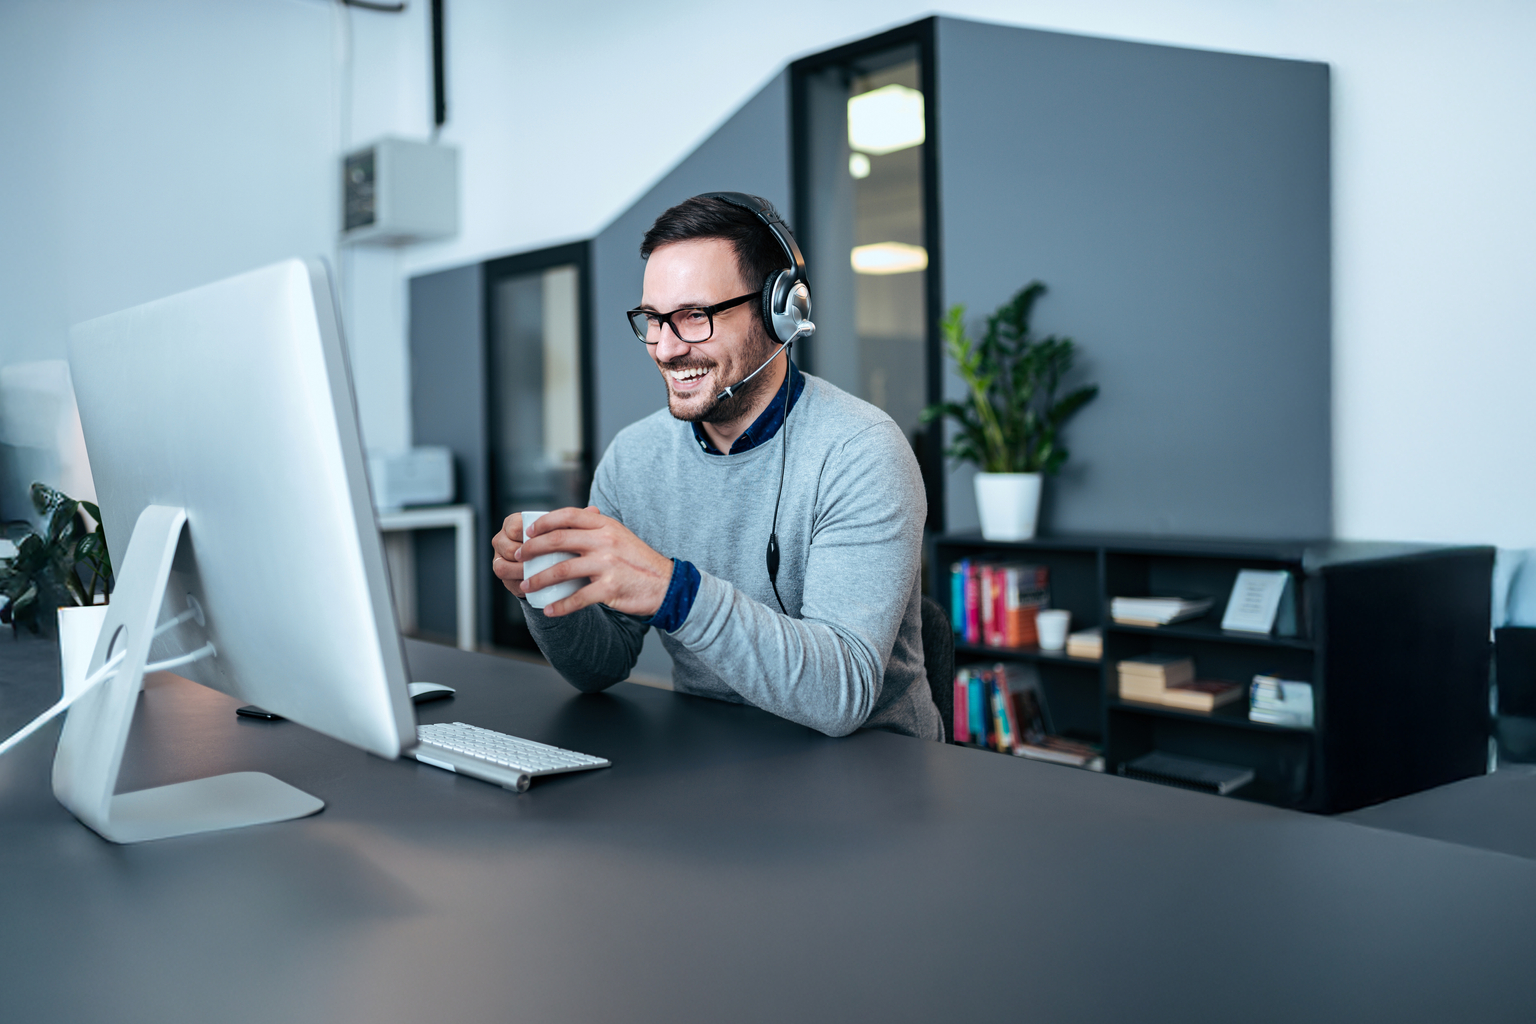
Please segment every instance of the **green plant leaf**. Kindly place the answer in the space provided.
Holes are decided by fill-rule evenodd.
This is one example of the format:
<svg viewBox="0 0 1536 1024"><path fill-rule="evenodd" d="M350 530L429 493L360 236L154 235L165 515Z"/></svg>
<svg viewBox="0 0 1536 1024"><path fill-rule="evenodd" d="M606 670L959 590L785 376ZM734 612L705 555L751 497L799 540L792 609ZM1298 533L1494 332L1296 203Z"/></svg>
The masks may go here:
<svg viewBox="0 0 1536 1024"><path fill-rule="evenodd" d="M971 461L991 472L1056 472L1068 456L1057 435L1060 428L1098 393L1097 385L1080 386L1058 401L1056 392L1073 367L1076 346L1071 338L1052 335L1040 339L1031 333L1030 323L1037 302L1046 292L1045 284L1032 280L986 318L979 341L972 341L964 326L964 306L952 306L941 322L947 352L971 393L966 403L947 402L925 409L924 422L941 417L953 419L960 428L945 452L950 458Z"/></svg>

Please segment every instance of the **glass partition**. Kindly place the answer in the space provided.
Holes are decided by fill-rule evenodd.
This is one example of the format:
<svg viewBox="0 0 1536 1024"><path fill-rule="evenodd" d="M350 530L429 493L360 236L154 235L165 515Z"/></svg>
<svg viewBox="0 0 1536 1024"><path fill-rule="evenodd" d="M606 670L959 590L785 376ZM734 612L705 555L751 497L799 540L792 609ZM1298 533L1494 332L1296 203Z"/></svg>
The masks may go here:
<svg viewBox="0 0 1536 1024"><path fill-rule="evenodd" d="M929 47L919 25L906 41L885 37L797 62L794 76L797 206L794 227L805 249L818 332L802 357L809 370L886 411L911 440L928 483L931 527L942 528L942 474L937 441L919 420L923 407L936 400L938 348L931 306L936 228L928 193L933 167L925 66Z"/></svg>
<svg viewBox="0 0 1536 1024"><path fill-rule="evenodd" d="M493 528L510 512L586 505L591 481L590 406L584 323L586 248L582 243L487 263L486 295L488 336L487 357L490 476ZM493 622L493 641L500 646L532 647L518 602L497 585Z"/></svg>

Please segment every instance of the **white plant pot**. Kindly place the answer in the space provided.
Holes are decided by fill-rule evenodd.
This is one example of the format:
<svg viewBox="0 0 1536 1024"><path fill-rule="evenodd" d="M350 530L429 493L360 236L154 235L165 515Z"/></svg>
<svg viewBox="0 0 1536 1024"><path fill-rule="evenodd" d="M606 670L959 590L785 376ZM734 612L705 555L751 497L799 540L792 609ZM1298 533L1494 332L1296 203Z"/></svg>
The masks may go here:
<svg viewBox="0 0 1536 1024"><path fill-rule="evenodd" d="M58 633L65 695L72 693L84 679L109 607L104 603L90 606L62 606L57 609Z"/></svg>
<svg viewBox="0 0 1536 1024"><path fill-rule="evenodd" d="M1030 539L1035 536L1042 485L1042 475L1038 473L982 473L975 475L975 493L983 537L989 540L1013 541Z"/></svg>

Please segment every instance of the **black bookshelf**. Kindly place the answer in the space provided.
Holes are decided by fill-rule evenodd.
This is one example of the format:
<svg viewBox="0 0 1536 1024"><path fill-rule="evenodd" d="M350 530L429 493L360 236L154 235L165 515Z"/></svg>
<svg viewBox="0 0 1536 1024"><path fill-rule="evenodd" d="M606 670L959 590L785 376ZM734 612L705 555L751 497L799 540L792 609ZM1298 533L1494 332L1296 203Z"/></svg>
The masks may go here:
<svg viewBox="0 0 1536 1024"><path fill-rule="evenodd" d="M1256 779L1233 796L1316 812L1335 814L1485 772L1487 763L1490 593L1494 549L1362 542L1231 541L1157 537L1055 536L1024 542L992 542L974 534L937 537L930 548L934 598L950 609L950 566L963 558L1032 562L1049 569L1052 606L1072 612L1072 629L1104 628L1104 658L1097 662L1056 653L956 643L957 666L1016 661L1034 666L1057 733L1103 745L1107 772L1152 750L1253 767ZM1119 699L1116 663L1152 651L1191 655L1199 677L1247 684L1259 672L1313 683L1316 708L1313 728L1301 729L1248 720L1246 699L1205 713ZM1236 575L1242 569L1283 569L1294 576L1298 601L1295 636L1265 636L1224 631L1219 625ZM1213 607L1201 618L1163 627L1142 627L1112 623L1108 604L1114 596L1211 596Z"/></svg>

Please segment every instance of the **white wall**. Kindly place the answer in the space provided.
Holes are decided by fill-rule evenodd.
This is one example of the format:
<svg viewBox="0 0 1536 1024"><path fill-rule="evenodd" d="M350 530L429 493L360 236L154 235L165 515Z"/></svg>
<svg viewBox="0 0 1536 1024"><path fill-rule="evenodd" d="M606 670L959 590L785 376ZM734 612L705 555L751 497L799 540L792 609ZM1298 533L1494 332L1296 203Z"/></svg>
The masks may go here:
<svg viewBox="0 0 1536 1024"><path fill-rule="evenodd" d="M8 0L0 6L0 293L0 365L64 357L69 325L294 255L336 254L337 160L346 126L340 107L347 18L323 0ZM408 426L400 413L407 396L397 253L386 251L343 262L344 279L372 300L348 305L363 418L369 438L387 445L408 443ZM398 27L354 16L359 75L403 80L413 55L397 44ZM357 97L350 120L357 133L425 126L427 99L412 111L404 90L368 89ZM417 77L428 58L416 53Z"/></svg>
<svg viewBox="0 0 1536 1024"><path fill-rule="evenodd" d="M1523 0L1270 0L951 0L943 12L1036 27L1327 61L1335 68L1335 522L1341 536L1536 544L1536 401L1536 314L1523 299L1536 266L1536 64L1529 60L1536 8ZM0 10L0 364L60 352L68 323L298 252L334 245L334 161L343 134L360 142L387 130L421 137L427 130L426 0L400 16L334 12L323 0L75 0L70 4L8 0ZM781 1L766 32L762 7L718 2L539 4L495 0L448 0L450 122L443 139L463 147L463 232L449 243L361 253L343 270L369 443L388 447L408 441L402 281L410 274L595 233L790 59L929 13L904 0ZM351 22L354 102L344 105L332 60Z"/></svg>

